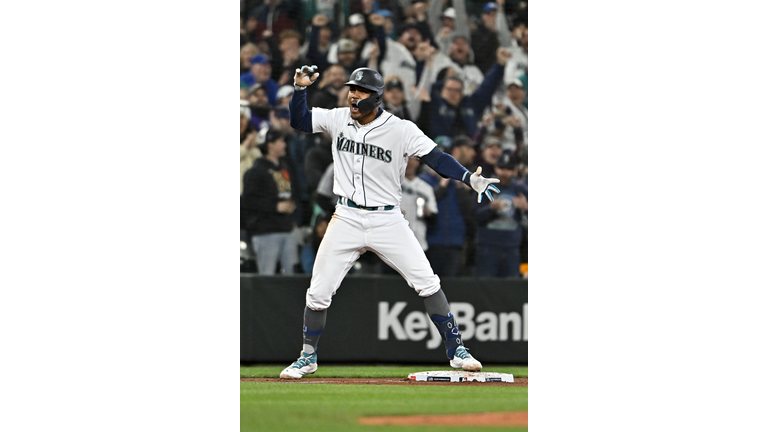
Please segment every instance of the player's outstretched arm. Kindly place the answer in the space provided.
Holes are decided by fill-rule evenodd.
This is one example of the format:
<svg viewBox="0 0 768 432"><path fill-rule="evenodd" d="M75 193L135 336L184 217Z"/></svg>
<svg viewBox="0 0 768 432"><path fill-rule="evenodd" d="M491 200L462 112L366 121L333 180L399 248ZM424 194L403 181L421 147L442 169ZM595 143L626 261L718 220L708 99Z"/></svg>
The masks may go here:
<svg viewBox="0 0 768 432"><path fill-rule="evenodd" d="M290 125L295 129L310 133L312 132L312 119L311 112L308 110L306 100L306 87L313 84L320 75L316 71L318 66L305 66L296 69L294 79L294 86L295 90L290 102Z"/></svg>
<svg viewBox="0 0 768 432"><path fill-rule="evenodd" d="M487 196L489 200L493 201L492 191L498 193L501 191L492 183L498 183L500 179L486 178L480 175L482 171L480 166L475 173L472 173L457 161L450 155L435 147L431 152L420 159L443 177L448 177L460 180L469 186L478 193L478 204L482 201L483 195Z"/></svg>

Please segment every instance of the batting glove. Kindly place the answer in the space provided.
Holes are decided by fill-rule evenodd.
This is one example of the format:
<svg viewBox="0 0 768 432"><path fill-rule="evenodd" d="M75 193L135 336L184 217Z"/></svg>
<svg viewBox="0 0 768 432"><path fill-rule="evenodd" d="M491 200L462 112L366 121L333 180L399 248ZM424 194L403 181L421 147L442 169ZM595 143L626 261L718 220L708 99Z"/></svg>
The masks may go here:
<svg viewBox="0 0 768 432"><path fill-rule="evenodd" d="M294 80L294 86L296 90L304 90L309 85L315 82L319 75L316 71L317 71L317 65L309 66L305 65L300 68L297 68L295 73Z"/></svg>
<svg viewBox="0 0 768 432"><path fill-rule="evenodd" d="M482 167L478 167L475 173L470 176L470 182L471 186L478 194L477 202L480 203L484 193L491 202L494 199L490 191L501 192L493 183L499 183L500 179L481 177Z"/></svg>

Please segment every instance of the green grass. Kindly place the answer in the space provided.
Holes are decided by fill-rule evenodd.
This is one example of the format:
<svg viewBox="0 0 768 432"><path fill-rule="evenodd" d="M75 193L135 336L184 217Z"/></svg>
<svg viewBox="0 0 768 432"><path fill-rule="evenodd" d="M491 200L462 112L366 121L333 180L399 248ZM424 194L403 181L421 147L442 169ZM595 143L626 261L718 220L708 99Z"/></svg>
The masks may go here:
<svg viewBox="0 0 768 432"><path fill-rule="evenodd" d="M438 370L452 370L446 365L425 366L421 365L411 366L394 366L390 365L374 366L342 366L324 365L320 363L317 372L302 379L324 378L406 378L409 373ZM263 366L240 366L240 378L278 378L280 373L287 365ZM516 378L528 378L528 366L504 366L484 365L483 372L495 372L512 374Z"/></svg>
<svg viewBox="0 0 768 432"><path fill-rule="evenodd" d="M527 427L516 428L423 426L412 427L400 426L365 426L357 424L357 419L362 416L432 414L449 413L453 414L528 410L528 387L443 386L381 385L351 385L311 384L313 378L349 377L364 377L404 378L411 372L446 369L446 365L436 366L321 366L316 373L306 377L300 382L241 382L241 432L252 431L278 432L286 431L338 432L361 431L388 432L404 432L458 430L475 432L507 430L516 431L527 431ZM250 366L241 368L241 377L277 377L284 366ZM485 366L483 371L511 373L517 377L527 377L527 367L503 366Z"/></svg>

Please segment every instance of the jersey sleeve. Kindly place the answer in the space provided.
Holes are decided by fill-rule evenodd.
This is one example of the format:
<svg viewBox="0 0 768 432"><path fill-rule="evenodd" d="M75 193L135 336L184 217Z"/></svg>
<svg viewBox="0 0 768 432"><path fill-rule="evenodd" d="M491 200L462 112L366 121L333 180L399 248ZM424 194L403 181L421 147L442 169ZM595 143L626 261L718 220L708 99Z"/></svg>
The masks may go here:
<svg viewBox="0 0 768 432"><path fill-rule="evenodd" d="M431 152L437 145L428 137L413 123L409 121L402 121L403 127L403 139L406 144L405 151L409 157L421 157Z"/></svg>
<svg viewBox="0 0 768 432"><path fill-rule="evenodd" d="M331 128L333 124L333 110L324 109L316 107L312 109L312 133L325 132L333 135Z"/></svg>

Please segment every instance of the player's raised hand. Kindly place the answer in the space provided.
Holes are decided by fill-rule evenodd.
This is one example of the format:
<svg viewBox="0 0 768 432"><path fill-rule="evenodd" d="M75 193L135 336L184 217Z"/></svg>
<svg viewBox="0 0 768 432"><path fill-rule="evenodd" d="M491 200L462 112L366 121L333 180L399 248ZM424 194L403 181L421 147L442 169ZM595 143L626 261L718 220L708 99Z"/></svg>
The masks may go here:
<svg viewBox="0 0 768 432"><path fill-rule="evenodd" d="M472 187L478 194L477 202L480 203L484 194L488 197L491 202L494 199L490 191L501 192L493 183L499 183L500 179L486 178L480 175L482 171L482 167L478 167L475 173L472 174L470 178L470 183Z"/></svg>
<svg viewBox="0 0 768 432"><path fill-rule="evenodd" d="M300 68L297 68L295 73L294 80L294 86L306 87L314 83L319 76L319 72L318 74L316 65L310 66L305 65Z"/></svg>

